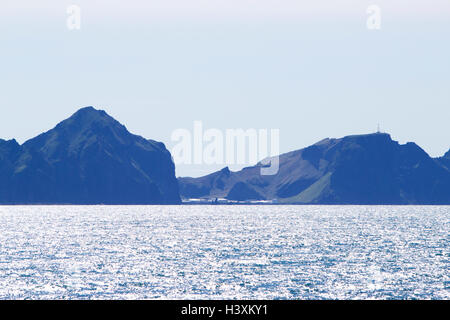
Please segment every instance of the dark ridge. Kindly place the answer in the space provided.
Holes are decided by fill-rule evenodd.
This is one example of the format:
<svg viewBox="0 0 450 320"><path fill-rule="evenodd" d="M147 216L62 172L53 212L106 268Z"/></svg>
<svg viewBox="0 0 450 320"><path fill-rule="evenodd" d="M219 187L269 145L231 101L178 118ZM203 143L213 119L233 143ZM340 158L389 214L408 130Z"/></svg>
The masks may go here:
<svg viewBox="0 0 450 320"><path fill-rule="evenodd" d="M163 144L131 134L125 127L105 112L91 107L87 107L79 110L67 119L59 123L53 129L25 142L21 147L15 141L9 142L0 141L0 203L24 204L180 204L178 185L175 175L175 170L170 153Z"/></svg>
<svg viewBox="0 0 450 320"><path fill-rule="evenodd" d="M224 176L220 171L201 178L179 178L181 196L188 199L195 193L206 198L229 197L243 201L259 199L275 200L279 203L318 204L450 204L450 165L447 157L450 152L443 158L433 159L421 148L413 142L402 145L395 141L386 133L375 133L371 134L347 136L339 139L324 139L309 147L280 155L280 165L278 173L272 176L262 176L260 172L261 164ZM220 178L220 188L214 182Z"/></svg>

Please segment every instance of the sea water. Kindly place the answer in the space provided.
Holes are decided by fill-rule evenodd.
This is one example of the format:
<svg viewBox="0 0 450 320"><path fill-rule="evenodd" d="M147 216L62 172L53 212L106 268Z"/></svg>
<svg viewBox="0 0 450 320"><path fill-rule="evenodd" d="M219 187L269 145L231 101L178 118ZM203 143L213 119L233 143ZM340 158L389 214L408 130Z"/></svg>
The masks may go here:
<svg viewBox="0 0 450 320"><path fill-rule="evenodd" d="M235 206L0 206L0 299L450 299L449 255L450 206Z"/></svg>

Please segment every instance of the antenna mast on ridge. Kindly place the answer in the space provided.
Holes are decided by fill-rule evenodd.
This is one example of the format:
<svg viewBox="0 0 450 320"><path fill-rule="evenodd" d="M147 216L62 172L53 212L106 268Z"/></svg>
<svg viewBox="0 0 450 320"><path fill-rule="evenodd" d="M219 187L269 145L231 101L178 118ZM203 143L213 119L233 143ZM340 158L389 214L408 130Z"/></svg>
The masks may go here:
<svg viewBox="0 0 450 320"><path fill-rule="evenodd" d="M380 129L380 125L378 122L377 129L377 133L381 133Z"/></svg>

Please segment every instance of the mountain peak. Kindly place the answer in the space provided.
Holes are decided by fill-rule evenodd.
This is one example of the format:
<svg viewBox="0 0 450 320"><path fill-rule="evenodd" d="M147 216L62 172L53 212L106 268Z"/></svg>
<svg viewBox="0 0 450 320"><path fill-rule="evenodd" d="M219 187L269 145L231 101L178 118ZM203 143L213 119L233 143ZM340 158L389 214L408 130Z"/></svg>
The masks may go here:
<svg viewBox="0 0 450 320"><path fill-rule="evenodd" d="M379 132L375 133L363 134L356 135L352 135L346 136L341 139L346 140L353 140L364 141L362 140L369 141L378 141L382 140L387 141L392 141L391 135L387 133L384 133Z"/></svg>
<svg viewBox="0 0 450 320"><path fill-rule="evenodd" d="M111 204L135 204L176 203L180 201L174 167L170 153L163 144L131 133L123 125L103 111L90 106L78 110L72 116L56 125L53 129L27 141L20 147L17 142L0 140L0 190L8 190L0 194L0 203L65 203L88 204L106 203Z"/></svg>
<svg viewBox="0 0 450 320"><path fill-rule="evenodd" d="M113 133L116 138L123 137L131 135L123 124L122 124L103 110L98 110L91 106L80 109L67 119L58 124L55 129L62 129L67 132L78 134L82 133L91 135L89 134L101 135Z"/></svg>
<svg viewBox="0 0 450 320"><path fill-rule="evenodd" d="M103 110L100 110L95 108L92 106L85 106L87 107L83 107L76 111L73 116L78 115L89 115L87 114L96 115L104 115L107 113Z"/></svg>
<svg viewBox="0 0 450 320"><path fill-rule="evenodd" d="M317 142L313 145L309 147L305 148L306 149L313 147L328 148L336 145L345 144L356 144L364 146L372 146L379 145L390 144L394 142L392 139L390 134L386 133L370 133L368 134L364 134L348 135L341 138L326 138ZM297 150L292 153L297 153L302 150Z"/></svg>
<svg viewBox="0 0 450 320"><path fill-rule="evenodd" d="M0 139L0 143L4 145L15 145L19 146L18 141L17 143L16 139L6 140Z"/></svg>
<svg viewBox="0 0 450 320"><path fill-rule="evenodd" d="M91 106L87 106L89 107L84 107L75 112L72 116L65 120L60 123L60 124L64 123L68 121L70 122L73 121L92 122L102 120L108 120L110 121L117 122L115 119L110 116L103 110L98 110Z"/></svg>
<svg viewBox="0 0 450 320"><path fill-rule="evenodd" d="M54 152L59 153L61 147L66 150L78 151L88 145L91 145L101 141L111 144L131 142L131 135L123 125L102 110L98 110L91 106L77 110L73 115L59 123L52 129L24 143L24 146L39 150L43 148L47 150L46 154L51 156Z"/></svg>
<svg viewBox="0 0 450 320"><path fill-rule="evenodd" d="M16 153L20 151L20 146L16 140L15 139L9 140L4 140L0 139L0 160L3 158L2 155L9 155L9 156L14 153Z"/></svg>
<svg viewBox="0 0 450 320"><path fill-rule="evenodd" d="M93 112L101 111L96 109L92 106L85 106L87 107L83 107L79 109L76 113L81 112L88 112L95 111Z"/></svg>

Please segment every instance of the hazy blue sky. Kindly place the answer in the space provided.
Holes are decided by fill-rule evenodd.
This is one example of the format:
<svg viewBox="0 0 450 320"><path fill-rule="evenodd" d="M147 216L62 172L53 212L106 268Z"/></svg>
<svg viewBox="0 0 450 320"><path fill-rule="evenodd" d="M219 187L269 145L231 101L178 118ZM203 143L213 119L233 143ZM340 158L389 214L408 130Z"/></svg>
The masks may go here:
<svg viewBox="0 0 450 320"><path fill-rule="evenodd" d="M450 148L450 0L373 0L317 0L308 2L297 0L161 0L93 1L3 0L0 4L1 71L0 76L0 139L16 138L20 143L48 129L81 107L91 105L103 109L127 126L133 133L165 142L169 149L174 144L170 139L172 131L178 128L192 129L193 120L202 120L205 128L280 128L281 152L302 148L326 137L335 137L376 131L377 122L399 142L415 141L433 156L440 156ZM66 9L71 3L81 6L81 31L69 31L66 26ZM381 30L371 31L366 28L367 6L377 4L382 10ZM198 176L223 166L179 166L176 174Z"/></svg>

